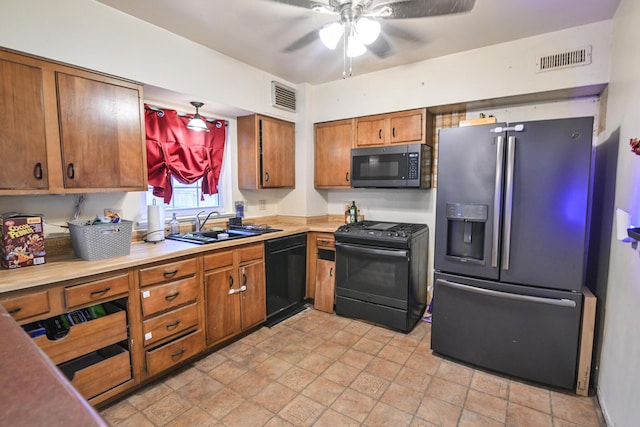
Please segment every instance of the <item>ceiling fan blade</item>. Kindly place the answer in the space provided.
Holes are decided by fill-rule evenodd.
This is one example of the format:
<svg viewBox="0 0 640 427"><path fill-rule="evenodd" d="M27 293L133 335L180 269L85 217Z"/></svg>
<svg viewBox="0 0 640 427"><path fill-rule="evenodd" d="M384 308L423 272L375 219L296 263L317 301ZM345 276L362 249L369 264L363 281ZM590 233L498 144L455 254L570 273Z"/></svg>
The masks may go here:
<svg viewBox="0 0 640 427"><path fill-rule="evenodd" d="M383 22L383 33L387 34L389 37L402 39L411 42L415 43L424 42L423 38L419 36L415 33L400 27L399 25L395 25L390 22L390 21Z"/></svg>
<svg viewBox="0 0 640 427"><path fill-rule="evenodd" d="M381 59L387 58L393 54L392 48L385 37L381 34L373 43L367 46L367 49L371 51L376 56Z"/></svg>
<svg viewBox="0 0 640 427"><path fill-rule="evenodd" d="M309 0L266 0L272 2L289 5L290 6L298 7L312 10L316 12L322 13L337 14L337 11L330 6L321 2L317 1Z"/></svg>
<svg viewBox="0 0 640 427"><path fill-rule="evenodd" d="M315 41L319 39L318 30L313 30L295 41L283 49L283 52L290 53L296 51L305 47Z"/></svg>
<svg viewBox="0 0 640 427"><path fill-rule="evenodd" d="M386 19L404 19L428 17L467 12L473 9L476 0L401 0L399 1L389 1L377 5L373 8L367 11L366 16L371 16Z"/></svg>

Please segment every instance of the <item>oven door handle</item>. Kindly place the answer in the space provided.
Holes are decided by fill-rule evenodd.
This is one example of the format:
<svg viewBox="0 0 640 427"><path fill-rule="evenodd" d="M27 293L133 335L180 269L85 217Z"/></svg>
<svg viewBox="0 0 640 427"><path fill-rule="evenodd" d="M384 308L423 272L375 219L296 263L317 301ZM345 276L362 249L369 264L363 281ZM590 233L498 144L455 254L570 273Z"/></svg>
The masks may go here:
<svg viewBox="0 0 640 427"><path fill-rule="evenodd" d="M386 256L408 258L409 256L408 250L396 249L387 249L375 247L371 247L338 242L335 243L336 248L340 248L340 249L354 253L364 254L371 255Z"/></svg>

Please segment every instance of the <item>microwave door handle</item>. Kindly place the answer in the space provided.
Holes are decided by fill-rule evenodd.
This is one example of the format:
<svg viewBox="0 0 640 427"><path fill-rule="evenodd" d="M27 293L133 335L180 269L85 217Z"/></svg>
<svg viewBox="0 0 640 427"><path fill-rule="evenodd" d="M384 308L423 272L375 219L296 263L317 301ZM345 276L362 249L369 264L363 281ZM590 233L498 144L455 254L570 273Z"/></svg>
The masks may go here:
<svg viewBox="0 0 640 427"><path fill-rule="evenodd" d="M512 223L513 197L513 189L515 152L516 146L515 136L509 136L507 144L507 166L506 170L505 195L504 229L503 240L502 265L503 270L509 270L510 258L510 250Z"/></svg>
<svg viewBox="0 0 640 427"><path fill-rule="evenodd" d="M502 195L504 168L504 136L497 136L496 147L496 171L494 189L493 214L493 231L492 238L491 261L491 265L494 269L498 267L499 228L500 222L500 213L502 209Z"/></svg>

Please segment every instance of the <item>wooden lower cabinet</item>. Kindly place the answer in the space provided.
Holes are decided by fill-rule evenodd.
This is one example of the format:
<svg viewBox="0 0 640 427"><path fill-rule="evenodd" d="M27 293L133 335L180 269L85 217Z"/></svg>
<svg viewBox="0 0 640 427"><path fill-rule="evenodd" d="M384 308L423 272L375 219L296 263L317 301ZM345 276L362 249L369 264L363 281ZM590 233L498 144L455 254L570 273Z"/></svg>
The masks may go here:
<svg viewBox="0 0 640 427"><path fill-rule="evenodd" d="M307 296L314 299L314 308L330 313L334 312L335 294L335 240L332 233L316 232L309 232L307 240Z"/></svg>
<svg viewBox="0 0 640 427"><path fill-rule="evenodd" d="M315 289L314 308L318 310L330 313L334 312L335 296L335 262L331 260L317 259L316 262Z"/></svg>
<svg viewBox="0 0 640 427"><path fill-rule="evenodd" d="M146 352L146 359L147 369L149 376L154 376L200 353L204 350L204 335L201 329L182 337L160 347Z"/></svg>
<svg viewBox="0 0 640 427"><path fill-rule="evenodd" d="M264 248L263 243L247 245L233 250L225 250L209 254L204 256L204 275L206 299L206 337L208 346L219 343L266 321L266 295L264 265Z"/></svg>

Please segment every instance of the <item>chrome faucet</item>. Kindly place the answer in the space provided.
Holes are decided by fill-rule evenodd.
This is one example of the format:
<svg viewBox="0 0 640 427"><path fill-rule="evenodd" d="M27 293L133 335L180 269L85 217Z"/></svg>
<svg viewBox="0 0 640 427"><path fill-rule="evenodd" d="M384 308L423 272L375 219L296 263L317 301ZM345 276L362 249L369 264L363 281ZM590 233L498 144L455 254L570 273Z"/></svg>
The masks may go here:
<svg viewBox="0 0 640 427"><path fill-rule="evenodd" d="M219 212L215 211L211 211L201 223L200 220L200 215L204 213L206 213L206 211L202 210L204 211L201 211L197 214L196 215L194 219L195 225L195 231L198 232L202 231L202 229L207 221L209 220L212 215L219 216L220 214Z"/></svg>

